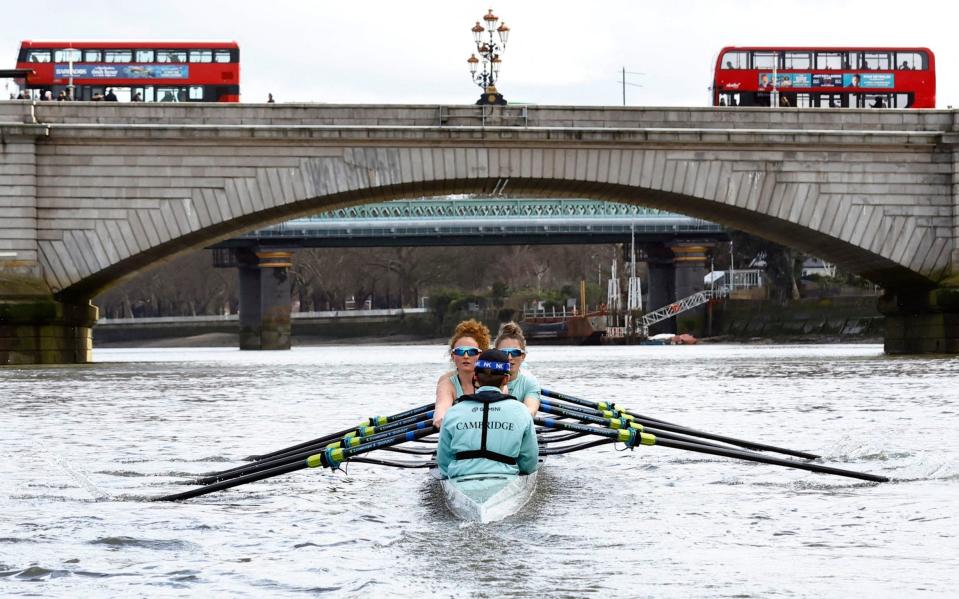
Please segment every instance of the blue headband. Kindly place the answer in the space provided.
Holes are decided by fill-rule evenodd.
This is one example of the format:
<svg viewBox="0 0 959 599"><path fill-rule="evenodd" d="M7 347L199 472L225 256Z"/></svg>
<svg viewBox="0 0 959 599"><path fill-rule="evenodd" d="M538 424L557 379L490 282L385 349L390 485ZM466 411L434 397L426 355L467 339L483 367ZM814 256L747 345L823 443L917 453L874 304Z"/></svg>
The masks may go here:
<svg viewBox="0 0 959 599"><path fill-rule="evenodd" d="M489 370L497 372L508 373L510 372L510 366L508 362L502 362L487 360L478 360L475 365L475 369L480 369Z"/></svg>

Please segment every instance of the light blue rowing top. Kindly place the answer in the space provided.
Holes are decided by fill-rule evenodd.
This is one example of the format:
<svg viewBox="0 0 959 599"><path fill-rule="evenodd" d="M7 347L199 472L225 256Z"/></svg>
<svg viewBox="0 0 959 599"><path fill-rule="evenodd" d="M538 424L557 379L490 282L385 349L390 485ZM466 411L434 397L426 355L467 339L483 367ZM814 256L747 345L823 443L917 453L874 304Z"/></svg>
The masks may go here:
<svg viewBox="0 0 959 599"><path fill-rule="evenodd" d="M515 397L521 402L525 401L528 397L533 396L537 402L540 400L540 386L536 378L532 375L522 370L515 380L507 382L507 393Z"/></svg>
<svg viewBox="0 0 959 599"><path fill-rule="evenodd" d="M458 460L454 458L459 452L479 449L481 445L483 412L483 402L464 399L449 409L444 417L437 449L437 465L442 473L451 478L474 474L510 474L529 473L538 469L538 443L532 418L524 405L512 400L499 401L489 405L486 446L489 451L517 458L517 465L508 464L482 457ZM476 392L489 391L501 392L497 387L480 387Z"/></svg>
<svg viewBox="0 0 959 599"><path fill-rule="evenodd" d="M460 396L464 395L464 391L462 387L461 383L456 372L455 372L449 377L454 387L454 392L455 398L459 398Z"/></svg>

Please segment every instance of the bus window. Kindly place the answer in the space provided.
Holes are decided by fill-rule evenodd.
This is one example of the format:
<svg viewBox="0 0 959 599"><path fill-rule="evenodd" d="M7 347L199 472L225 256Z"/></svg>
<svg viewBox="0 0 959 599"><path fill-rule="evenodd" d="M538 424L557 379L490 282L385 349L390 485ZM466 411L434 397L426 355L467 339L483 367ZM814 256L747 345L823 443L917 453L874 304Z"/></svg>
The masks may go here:
<svg viewBox="0 0 959 599"><path fill-rule="evenodd" d="M816 69L837 70L842 69L842 54L838 52L816 52Z"/></svg>
<svg viewBox="0 0 959 599"><path fill-rule="evenodd" d="M72 49L54 50L54 61L59 63L70 62L81 62L81 54L80 50Z"/></svg>
<svg viewBox="0 0 959 599"><path fill-rule="evenodd" d="M100 50L84 50L84 62L102 62L102 54Z"/></svg>
<svg viewBox="0 0 959 599"><path fill-rule="evenodd" d="M155 58L155 52L152 50L136 50L136 62L141 63L150 63L154 62Z"/></svg>
<svg viewBox="0 0 959 599"><path fill-rule="evenodd" d="M161 87L157 89L158 102L180 102L179 96L180 90L177 88L167 88Z"/></svg>
<svg viewBox="0 0 959 599"><path fill-rule="evenodd" d="M807 93L796 93L795 96L795 106L801 108L809 108L813 106L811 98L811 94Z"/></svg>
<svg viewBox="0 0 959 599"><path fill-rule="evenodd" d="M725 92L719 94L719 106L726 106L735 107L740 106L740 93L731 93Z"/></svg>
<svg viewBox="0 0 959 599"><path fill-rule="evenodd" d="M189 93L189 101L202 101L204 95L202 86L191 86L188 91Z"/></svg>
<svg viewBox="0 0 959 599"><path fill-rule="evenodd" d="M187 54L185 51L175 50L161 50L157 52L157 62L162 63L183 63L187 62Z"/></svg>
<svg viewBox="0 0 959 599"><path fill-rule="evenodd" d="M862 68L870 70L890 70L890 55L887 53L867 52L863 54L864 64Z"/></svg>
<svg viewBox="0 0 959 599"><path fill-rule="evenodd" d="M208 63L212 62L212 50L189 50L189 62L194 63Z"/></svg>
<svg viewBox="0 0 959 599"><path fill-rule="evenodd" d="M753 52L753 63L752 68L757 69L772 69L778 67L778 53L774 52Z"/></svg>
<svg viewBox="0 0 959 599"><path fill-rule="evenodd" d="M721 69L727 70L734 69L748 69L748 52L731 51L724 54L721 61Z"/></svg>
<svg viewBox="0 0 959 599"><path fill-rule="evenodd" d="M28 62L51 62L51 55L50 51L44 50L42 51L38 50L34 50L29 52L28 57Z"/></svg>
<svg viewBox="0 0 959 599"><path fill-rule="evenodd" d="M811 105L815 107L824 108L837 108L841 107L841 94L813 94L811 100Z"/></svg>
<svg viewBox="0 0 959 599"><path fill-rule="evenodd" d="M110 88L117 97L118 102L131 102L133 93L130 87L114 87Z"/></svg>
<svg viewBox="0 0 959 599"><path fill-rule="evenodd" d="M861 68L865 68L861 65L861 53L855 52L846 52L845 55L845 59L842 66L842 70L857 70Z"/></svg>
<svg viewBox="0 0 959 599"><path fill-rule="evenodd" d="M230 57L230 52L227 50L217 50L214 55L214 61L217 63L227 63L231 62Z"/></svg>
<svg viewBox="0 0 959 599"><path fill-rule="evenodd" d="M143 100L146 102L152 102L156 101L155 88L152 86L146 86L143 91Z"/></svg>
<svg viewBox="0 0 959 599"><path fill-rule="evenodd" d="M106 50L104 53L104 62L111 63L128 63L132 61L132 50Z"/></svg>
<svg viewBox="0 0 959 599"><path fill-rule="evenodd" d="M811 58L809 52L793 52L792 51L784 53L784 69L811 69Z"/></svg>
<svg viewBox="0 0 959 599"><path fill-rule="evenodd" d="M895 68L899 70L926 70L925 55L917 52L896 52Z"/></svg>

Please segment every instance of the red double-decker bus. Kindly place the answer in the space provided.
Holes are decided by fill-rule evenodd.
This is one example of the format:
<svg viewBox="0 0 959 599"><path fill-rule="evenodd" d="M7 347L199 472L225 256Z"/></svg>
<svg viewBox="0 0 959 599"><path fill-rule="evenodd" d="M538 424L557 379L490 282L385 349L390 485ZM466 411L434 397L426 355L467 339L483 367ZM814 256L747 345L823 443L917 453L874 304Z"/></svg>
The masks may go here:
<svg viewBox="0 0 959 599"><path fill-rule="evenodd" d="M239 48L235 42L186 42L22 41L16 67L26 75L21 86L34 99L65 97L80 100L116 99L122 101L167 102L239 102Z"/></svg>
<svg viewBox="0 0 959 599"><path fill-rule="evenodd" d="M850 108L935 108L935 61L933 53L926 48L744 47L724 47L716 61L712 91L713 106L758 106Z"/></svg>

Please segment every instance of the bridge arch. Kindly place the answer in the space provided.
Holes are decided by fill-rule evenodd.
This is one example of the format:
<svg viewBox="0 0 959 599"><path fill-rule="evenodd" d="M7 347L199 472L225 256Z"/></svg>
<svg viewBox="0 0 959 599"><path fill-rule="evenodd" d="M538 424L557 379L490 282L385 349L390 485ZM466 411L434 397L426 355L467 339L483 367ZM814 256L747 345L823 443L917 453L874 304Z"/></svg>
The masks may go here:
<svg viewBox="0 0 959 599"><path fill-rule="evenodd" d="M640 204L710 220L815 254L890 289L932 289L955 273L957 213L953 182L956 172L953 113L814 111L529 108L425 107L108 106L56 105L0 105L5 161L35 184L20 186L26 211L23 260L61 302L81 303L116 281L164 259L256 227L349 204L459 193L492 193L502 189L528 197L588 198Z"/></svg>
<svg viewBox="0 0 959 599"><path fill-rule="evenodd" d="M72 300L93 296L116 281L187 250L202 247L247 230L335 208L388 200L454 194L489 194L503 187L524 197L583 198L635 204L710 220L819 256L884 286L917 285L931 287L948 271L951 248L946 237L936 237L935 226L922 227L918 220L862 202L850 201L840 207L814 183L778 180L768 160L755 165L749 172L738 169L736 161L678 156L670 149L636 150L560 148L519 150L448 148L423 152L415 148L347 148L342 157L298 158L295 167L256 167L246 176L223 176L222 187L195 187L186 198L164 201L155 208L127 209L123 218L93 219L86 226L63 230L59 239L40 239L41 261L47 282L59 297Z"/></svg>

